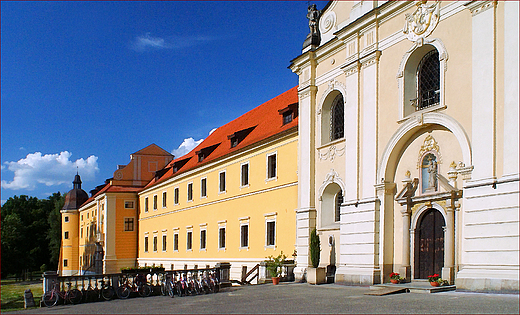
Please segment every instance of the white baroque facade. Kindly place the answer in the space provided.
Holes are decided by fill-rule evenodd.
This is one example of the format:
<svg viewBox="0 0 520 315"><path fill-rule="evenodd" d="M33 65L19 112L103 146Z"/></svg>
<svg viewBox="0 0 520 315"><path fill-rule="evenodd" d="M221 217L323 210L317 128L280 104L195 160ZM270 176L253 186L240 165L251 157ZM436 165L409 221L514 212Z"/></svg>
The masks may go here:
<svg viewBox="0 0 520 315"><path fill-rule="evenodd" d="M519 99L518 52L519 2L475 1L414 1L330 1L322 11L319 23L321 42L304 48L301 55L292 60L290 68L299 76L299 182L297 220L297 277L302 278L310 264L308 252L309 234L316 227L321 238L321 266L326 266L337 282L352 284L372 284L387 282L390 272L398 272L408 280L426 279L429 274L438 273L459 288L478 290L519 291Z"/></svg>

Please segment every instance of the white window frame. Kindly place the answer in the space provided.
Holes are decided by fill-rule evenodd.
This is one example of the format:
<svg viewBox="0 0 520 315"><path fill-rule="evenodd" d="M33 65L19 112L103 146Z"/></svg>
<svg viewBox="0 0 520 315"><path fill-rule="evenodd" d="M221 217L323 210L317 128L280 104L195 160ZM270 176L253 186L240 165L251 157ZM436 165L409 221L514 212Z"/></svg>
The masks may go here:
<svg viewBox="0 0 520 315"><path fill-rule="evenodd" d="M249 234L249 222L245 222L240 224L240 249L249 249L250 241ZM243 246L242 241L243 240L242 229L243 226L247 226L247 246Z"/></svg>
<svg viewBox="0 0 520 315"><path fill-rule="evenodd" d="M200 181L200 188L201 186L200 193L200 198L202 199L206 199L208 194L207 187L208 187L207 182L207 177L202 177ZM205 181L205 195L203 195L203 181Z"/></svg>
<svg viewBox="0 0 520 315"><path fill-rule="evenodd" d="M153 248L153 252L156 253L158 250L158 237L157 233L154 233L153 236L153 245L152 243Z"/></svg>
<svg viewBox="0 0 520 315"><path fill-rule="evenodd" d="M173 252L178 252L179 250L179 229L177 228L175 229L173 229L173 235L172 244ZM177 248L174 247L178 246L177 247ZM177 238L177 243L176 241Z"/></svg>
<svg viewBox="0 0 520 315"><path fill-rule="evenodd" d="M227 182L227 177L226 170L222 170L224 171L220 171L218 177L218 194L225 194L227 190L227 185L226 180ZM221 174L224 174L224 190L221 190Z"/></svg>
<svg viewBox="0 0 520 315"><path fill-rule="evenodd" d="M163 210L165 208L167 208L167 191L163 191L162 194L162 206Z"/></svg>
<svg viewBox="0 0 520 315"><path fill-rule="evenodd" d="M145 213L149 211L149 197L145 197L144 200L144 211Z"/></svg>
<svg viewBox="0 0 520 315"><path fill-rule="evenodd" d="M200 227L199 240L199 251L205 252L206 250L207 252L207 239L208 241L207 232L207 226L205 225ZM205 232L204 249L202 246L202 234L203 230Z"/></svg>
<svg viewBox="0 0 520 315"><path fill-rule="evenodd" d="M266 154L266 182L269 181L276 181L278 176L278 166L277 151L276 151ZM268 177L270 176L269 159L273 156L274 156L275 162L275 173L273 177Z"/></svg>
<svg viewBox="0 0 520 315"><path fill-rule="evenodd" d="M147 233L145 233L143 240L143 252L148 253L149 251L149 234Z"/></svg>
<svg viewBox="0 0 520 315"><path fill-rule="evenodd" d="M193 250L193 227L191 226L186 228L186 251L188 252L192 252ZM191 245L189 249L188 247L188 242L189 238L188 236L191 232Z"/></svg>
<svg viewBox="0 0 520 315"><path fill-rule="evenodd" d="M67 223L69 222L69 216L65 216L64 218L64 222Z"/></svg>
<svg viewBox="0 0 520 315"><path fill-rule="evenodd" d="M156 193L154 196L153 194L153 210L156 211L157 211L158 207L158 197Z"/></svg>
<svg viewBox="0 0 520 315"><path fill-rule="evenodd" d="M241 162L240 169L240 188L245 188L249 187L250 183L250 172L249 161L246 162L242 163ZM243 185L243 166L244 166L247 165L247 184L245 185Z"/></svg>
<svg viewBox="0 0 520 315"><path fill-rule="evenodd" d="M193 182L188 182L186 188L187 186L187 190L186 194L187 192L186 198L187 196L187 202L190 203L188 202L193 202L194 198L193 193ZM191 200L190 197L190 185L191 187Z"/></svg>
<svg viewBox="0 0 520 315"><path fill-rule="evenodd" d="M277 226L276 213L271 213L269 214L265 214L265 248L276 248L276 232ZM274 232L274 244L270 244L268 245L269 236L268 233L268 223L270 222L274 222L274 229L273 234Z"/></svg>
<svg viewBox="0 0 520 315"><path fill-rule="evenodd" d="M162 252L167 252L167 234L168 233L164 232L162 234Z"/></svg>
<svg viewBox="0 0 520 315"><path fill-rule="evenodd" d="M178 186L176 187L174 187L174 192L173 201L174 205L179 205L180 199L180 191Z"/></svg>

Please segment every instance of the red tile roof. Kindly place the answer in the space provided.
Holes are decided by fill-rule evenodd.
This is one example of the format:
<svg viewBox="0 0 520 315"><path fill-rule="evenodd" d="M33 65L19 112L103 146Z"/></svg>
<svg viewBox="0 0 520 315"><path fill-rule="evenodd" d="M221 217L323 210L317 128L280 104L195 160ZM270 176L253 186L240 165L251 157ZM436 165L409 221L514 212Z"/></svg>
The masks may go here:
<svg viewBox="0 0 520 315"><path fill-rule="evenodd" d="M253 109L234 120L218 128L201 143L189 153L170 162L165 168L159 178L154 178L144 187L147 188L164 181L174 176L195 168L237 151L292 128L298 125L298 120L297 116L292 122L283 125L282 116L279 111L291 105L298 103L298 95L297 86ZM228 136L235 134L236 132L253 127L255 128L236 146L232 148ZM206 152L202 149L218 145L201 163L198 160L197 152ZM171 167L174 163L185 159L189 159L187 163L179 167L175 174Z"/></svg>

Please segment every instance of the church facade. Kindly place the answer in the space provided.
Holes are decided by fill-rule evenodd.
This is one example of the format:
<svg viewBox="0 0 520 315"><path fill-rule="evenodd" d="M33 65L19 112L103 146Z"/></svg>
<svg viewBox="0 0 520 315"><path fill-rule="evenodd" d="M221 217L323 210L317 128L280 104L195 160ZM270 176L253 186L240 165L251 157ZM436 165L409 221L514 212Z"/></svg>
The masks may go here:
<svg viewBox="0 0 520 315"><path fill-rule="evenodd" d="M408 280L426 279L436 273L459 288L474 290L519 290L519 183L518 14L518 2L476 1L350 1L332 1L320 12L309 6L310 31L301 55L292 60L290 69L299 76L299 167L298 206L296 213L297 278L305 277L309 262L309 234L315 226L322 240L321 266L328 266L336 281L351 284L371 284L387 282L391 272L397 272Z"/></svg>

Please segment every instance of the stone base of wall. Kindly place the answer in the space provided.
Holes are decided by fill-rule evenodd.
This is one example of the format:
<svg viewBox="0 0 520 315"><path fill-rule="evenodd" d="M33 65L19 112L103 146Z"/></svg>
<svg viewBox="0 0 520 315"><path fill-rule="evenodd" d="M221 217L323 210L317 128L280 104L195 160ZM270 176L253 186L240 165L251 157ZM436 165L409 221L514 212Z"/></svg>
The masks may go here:
<svg viewBox="0 0 520 315"><path fill-rule="evenodd" d="M458 291L459 289L478 292L511 293L516 294L520 293L519 288L519 280L505 279L479 278L456 278L455 283Z"/></svg>
<svg viewBox="0 0 520 315"><path fill-rule="evenodd" d="M340 274L336 273L335 278L335 282L339 284L350 285L370 285L382 283L379 275L368 275L346 274Z"/></svg>

